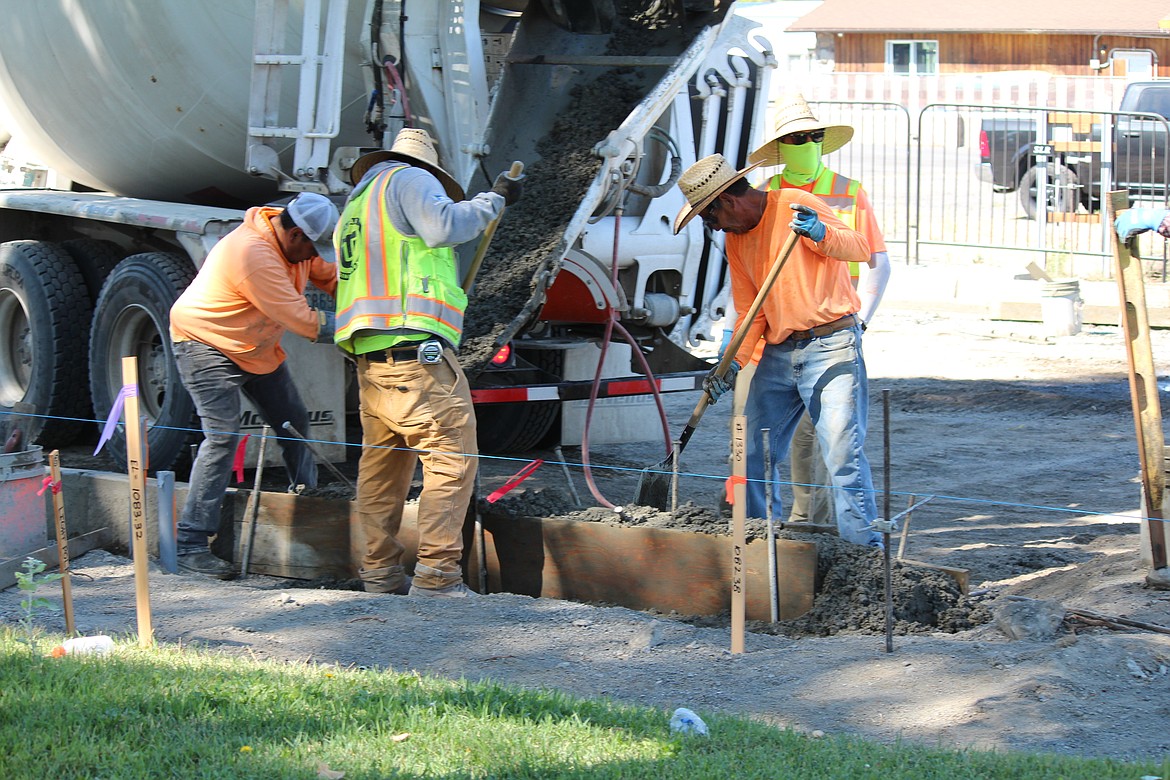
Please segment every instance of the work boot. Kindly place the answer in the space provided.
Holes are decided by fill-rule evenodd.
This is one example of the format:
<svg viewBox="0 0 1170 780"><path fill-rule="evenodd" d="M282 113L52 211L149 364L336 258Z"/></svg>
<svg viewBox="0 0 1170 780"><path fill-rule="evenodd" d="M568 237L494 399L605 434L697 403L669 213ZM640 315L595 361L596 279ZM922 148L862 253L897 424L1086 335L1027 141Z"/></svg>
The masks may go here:
<svg viewBox="0 0 1170 780"><path fill-rule="evenodd" d="M415 582L411 585L408 595L415 596L461 598L477 595L464 584L461 571L444 571L419 563L415 567ZM432 587L423 586L417 583L420 579Z"/></svg>
<svg viewBox="0 0 1170 780"><path fill-rule="evenodd" d="M412 596L435 597L458 598L465 598L479 595L471 591L462 581L458 581L450 585L438 589L430 588L424 588L413 584L409 589L408 595Z"/></svg>
<svg viewBox="0 0 1170 780"><path fill-rule="evenodd" d="M371 570L360 569L359 574L365 592L401 595L407 595L412 585L412 578L405 575L403 566L397 565Z"/></svg>
<svg viewBox="0 0 1170 780"><path fill-rule="evenodd" d="M193 573L203 574L225 580L229 580L235 577L234 565L216 556L208 550L177 555L177 565L180 570Z"/></svg>

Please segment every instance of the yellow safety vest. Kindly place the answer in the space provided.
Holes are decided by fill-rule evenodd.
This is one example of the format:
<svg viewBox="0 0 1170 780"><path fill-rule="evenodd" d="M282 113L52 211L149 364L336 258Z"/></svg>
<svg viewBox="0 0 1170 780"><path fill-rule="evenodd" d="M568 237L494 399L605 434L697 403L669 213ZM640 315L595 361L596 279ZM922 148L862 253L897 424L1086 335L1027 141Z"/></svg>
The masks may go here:
<svg viewBox="0 0 1170 780"><path fill-rule="evenodd" d="M851 229L857 230L857 194L861 187L860 182L855 181L824 168L812 184L811 190L805 190L819 197L831 208L835 215ZM769 189L791 188L795 186L782 181L782 174L777 174L769 181ZM849 262L849 272L856 288L859 277L859 263Z"/></svg>
<svg viewBox="0 0 1170 780"><path fill-rule="evenodd" d="M467 298L457 279L457 265L453 248L430 248L421 238L405 236L392 225L387 208L385 195L392 175L403 167L395 167L377 175L365 189L345 205L334 240L338 261L335 344L349 352L354 353L353 337L364 329L379 332L406 329L434 334L457 347L461 339ZM384 341L363 339L363 352L393 346L402 336L386 335Z"/></svg>

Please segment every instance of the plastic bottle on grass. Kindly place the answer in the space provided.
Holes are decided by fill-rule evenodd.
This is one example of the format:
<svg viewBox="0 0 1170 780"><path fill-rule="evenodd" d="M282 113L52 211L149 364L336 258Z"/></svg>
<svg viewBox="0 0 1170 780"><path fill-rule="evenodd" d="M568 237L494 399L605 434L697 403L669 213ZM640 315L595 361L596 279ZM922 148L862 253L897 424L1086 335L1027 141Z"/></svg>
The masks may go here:
<svg viewBox="0 0 1170 780"><path fill-rule="evenodd" d="M105 635L80 637L67 640L52 650L52 657L60 657L66 655L87 655L102 654L112 651L115 646L111 637Z"/></svg>
<svg viewBox="0 0 1170 780"><path fill-rule="evenodd" d="M674 712L670 720L670 728L672 733L687 734L695 734L704 736L708 735L708 729L705 723L697 714L690 710L685 708L678 708Z"/></svg>

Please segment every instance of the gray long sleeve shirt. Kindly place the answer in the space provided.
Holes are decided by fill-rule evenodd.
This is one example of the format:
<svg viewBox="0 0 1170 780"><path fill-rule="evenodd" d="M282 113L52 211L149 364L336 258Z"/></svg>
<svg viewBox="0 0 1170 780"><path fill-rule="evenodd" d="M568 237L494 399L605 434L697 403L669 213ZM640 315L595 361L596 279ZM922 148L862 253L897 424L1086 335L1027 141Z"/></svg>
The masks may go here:
<svg viewBox="0 0 1170 780"><path fill-rule="evenodd" d="M386 193L386 204L391 222L398 231L409 237L419 237L431 248L455 246L471 240L478 236L504 208L504 197L491 191L478 194L466 201L455 202L450 199L439 180L427 170L395 161L390 161L372 166L351 194L351 199L363 191L378 174L395 167L404 168L393 175Z"/></svg>

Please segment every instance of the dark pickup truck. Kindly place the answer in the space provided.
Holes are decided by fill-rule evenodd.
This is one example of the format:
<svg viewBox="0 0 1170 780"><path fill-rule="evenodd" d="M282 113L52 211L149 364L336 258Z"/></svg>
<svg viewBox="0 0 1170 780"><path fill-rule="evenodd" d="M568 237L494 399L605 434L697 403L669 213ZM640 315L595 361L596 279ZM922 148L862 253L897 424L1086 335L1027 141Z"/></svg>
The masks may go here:
<svg viewBox="0 0 1170 780"><path fill-rule="evenodd" d="M1047 160L1047 211L1052 212L1099 211L1101 193L1119 189L1128 190L1133 198L1167 203L1167 183L1170 179L1170 156L1167 147L1170 142L1167 120L1170 115L1170 81L1131 82L1126 88L1117 113L1086 112L1059 110L1020 110L1012 116L987 117L981 122L979 179L990 183L996 192L1019 191L1020 202L1028 218L1036 218L1038 161ZM1109 155L1102 154L1104 131L1102 119L1108 122L1111 138ZM1039 119L1046 119L1047 132L1044 138L1037 138Z"/></svg>

